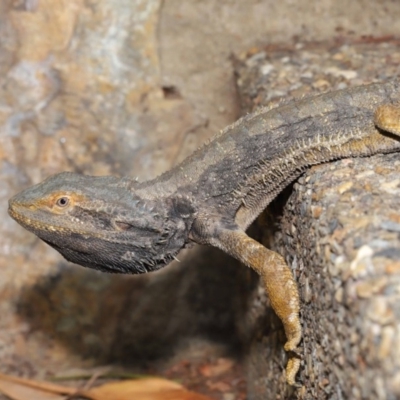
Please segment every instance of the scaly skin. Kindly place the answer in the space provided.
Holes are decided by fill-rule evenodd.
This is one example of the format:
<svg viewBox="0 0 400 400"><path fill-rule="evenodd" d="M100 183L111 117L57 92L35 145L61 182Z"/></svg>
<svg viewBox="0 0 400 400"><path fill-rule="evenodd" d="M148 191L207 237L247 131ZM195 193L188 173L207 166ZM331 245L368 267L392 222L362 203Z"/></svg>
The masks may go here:
<svg viewBox="0 0 400 400"><path fill-rule="evenodd" d="M309 166L337 159L400 151L400 112L396 104L400 103L400 81L369 85L308 98L273 109L265 108L241 119L218 135L178 166L154 180L141 183L129 178L93 177L70 173L63 173L53 176L13 197L9 203L9 213L16 221L55 248L68 260L87 267L115 273L142 273L158 269L170 262L182 248L192 242L216 246L253 269L260 275L275 311L283 323L287 339L285 350L292 352L286 371L288 384L293 384L301 362L295 351L301 339L301 329L299 317L300 302L297 287L289 268L281 256L258 243L246 235L245 230L275 196Z"/></svg>

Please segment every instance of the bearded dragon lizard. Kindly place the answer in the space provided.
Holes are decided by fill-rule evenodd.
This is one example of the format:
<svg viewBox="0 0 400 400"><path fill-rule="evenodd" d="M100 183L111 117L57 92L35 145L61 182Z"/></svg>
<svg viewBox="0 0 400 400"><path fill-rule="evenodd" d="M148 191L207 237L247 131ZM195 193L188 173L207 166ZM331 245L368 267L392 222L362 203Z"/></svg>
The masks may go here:
<svg viewBox="0 0 400 400"><path fill-rule="evenodd" d="M253 269L260 275L274 310L283 323L287 341L284 347L291 354L286 370L287 383L293 384L301 361L296 351L302 334L299 316L300 301L296 283L282 256L266 248L245 234L246 229L284 187L297 178L309 166L346 157L368 156L373 154L400 151L400 107L400 80L368 85L307 98L271 109L265 108L244 117L224 130L179 165L155 179L140 183L129 177L119 178L110 176L96 177L67 172L54 175L14 196L9 202L9 214L20 224L57 250L69 261L105 272L138 274L157 270L172 261L180 250L192 242L217 247Z"/></svg>

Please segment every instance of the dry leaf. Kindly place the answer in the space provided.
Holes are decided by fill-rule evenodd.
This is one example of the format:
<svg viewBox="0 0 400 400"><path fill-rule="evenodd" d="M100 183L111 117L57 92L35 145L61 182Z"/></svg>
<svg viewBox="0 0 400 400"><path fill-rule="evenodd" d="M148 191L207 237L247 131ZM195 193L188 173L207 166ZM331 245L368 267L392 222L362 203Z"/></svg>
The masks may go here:
<svg viewBox="0 0 400 400"><path fill-rule="evenodd" d="M230 359L226 358L219 358L216 364L208 364L204 366L200 369L200 372L203 376L208 377L212 377L220 375L225 373L232 369L234 365L234 361Z"/></svg>
<svg viewBox="0 0 400 400"><path fill-rule="evenodd" d="M22 384L0 379L0 393L4 394L13 400L65 400L65 396L33 388Z"/></svg>
<svg viewBox="0 0 400 400"><path fill-rule="evenodd" d="M76 389L55 384L46 382L37 381L29 379L16 377L10 375L2 374L0 372L0 382L3 381L11 382L25 386L26 386L44 391L53 393L71 395L75 393Z"/></svg>
<svg viewBox="0 0 400 400"><path fill-rule="evenodd" d="M180 384L172 381L160 378L146 378L108 383L91 389L78 391L74 388L42 382L0 374L0 392L8 396L13 400L64 400L66 395L79 394L91 400L194 400L212 400L211 398L187 390Z"/></svg>
<svg viewBox="0 0 400 400"><path fill-rule="evenodd" d="M144 378L144 379L115 382L106 384L80 393L92 400L150 400L212 400L211 398L186 390L183 386L175 382L160 378Z"/></svg>
<svg viewBox="0 0 400 400"><path fill-rule="evenodd" d="M207 382L207 385L210 389L215 390L222 392L229 392L231 388L231 386L225 382L221 381L216 381L218 382Z"/></svg>

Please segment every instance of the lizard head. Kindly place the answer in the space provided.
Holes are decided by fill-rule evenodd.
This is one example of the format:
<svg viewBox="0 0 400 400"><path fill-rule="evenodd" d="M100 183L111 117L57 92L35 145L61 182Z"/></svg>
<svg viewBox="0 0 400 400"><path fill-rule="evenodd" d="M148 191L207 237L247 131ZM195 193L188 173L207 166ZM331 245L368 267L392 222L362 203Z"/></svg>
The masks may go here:
<svg viewBox="0 0 400 400"><path fill-rule="evenodd" d="M122 273L141 273L158 269L170 262L187 242L188 232L193 219L193 209L188 202L162 198L141 198L134 193L134 181L109 176L103 177L95 177L65 172L50 177L41 183L25 190L13 197L9 202L9 214L22 226L35 234L58 251L68 260L77 264L107 272Z"/></svg>

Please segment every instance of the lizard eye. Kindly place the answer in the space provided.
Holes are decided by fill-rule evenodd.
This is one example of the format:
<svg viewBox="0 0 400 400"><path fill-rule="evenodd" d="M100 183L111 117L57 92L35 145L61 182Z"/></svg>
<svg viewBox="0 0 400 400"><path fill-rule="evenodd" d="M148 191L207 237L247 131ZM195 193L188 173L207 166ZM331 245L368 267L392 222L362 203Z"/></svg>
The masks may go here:
<svg viewBox="0 0 400 400"><path fill-rule="evenodd" d="M69 204L69 200L70 201L68 197L64 196L63 196L59 198L58 198L56 202L56 205L60 207L65 207Z"/></svg>

